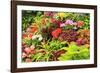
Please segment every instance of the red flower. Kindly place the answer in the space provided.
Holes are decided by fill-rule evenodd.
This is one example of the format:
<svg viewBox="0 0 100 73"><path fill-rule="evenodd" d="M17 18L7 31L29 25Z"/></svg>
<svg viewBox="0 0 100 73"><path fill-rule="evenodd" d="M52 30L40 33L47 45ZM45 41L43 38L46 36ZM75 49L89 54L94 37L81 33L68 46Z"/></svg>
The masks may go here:
<svg viewBox="0 0 100 73"><path fill-rule="evenodd" d="M50 18L50 22L55 24L56 23L56 19L52 18Z"/></svg>
<svg viewBox="0 0 100 73"><path fill-rule="evenodd" d="M55 29L54 31L52 31L51 35L52 33L53 38L57 38L62 31L62 29L60 28Z"/></svg>

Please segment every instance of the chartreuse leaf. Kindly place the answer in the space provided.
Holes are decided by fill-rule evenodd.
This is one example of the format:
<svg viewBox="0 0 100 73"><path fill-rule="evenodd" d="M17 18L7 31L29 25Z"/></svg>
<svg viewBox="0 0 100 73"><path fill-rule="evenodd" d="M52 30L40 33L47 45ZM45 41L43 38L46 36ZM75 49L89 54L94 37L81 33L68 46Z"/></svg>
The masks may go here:
<svg viewBox="0 0 100 73"><path fill-rule="evenodd" d="M78 46L74 43L72 43L68 46L70 47L65 47L61 49L67 50L65 51L67 52L63 54L58 58L60 61L73 60L78 60L85 59L89 59L90 55L89 56L90 52L89 54L89 49L84 46Z"/></svg>

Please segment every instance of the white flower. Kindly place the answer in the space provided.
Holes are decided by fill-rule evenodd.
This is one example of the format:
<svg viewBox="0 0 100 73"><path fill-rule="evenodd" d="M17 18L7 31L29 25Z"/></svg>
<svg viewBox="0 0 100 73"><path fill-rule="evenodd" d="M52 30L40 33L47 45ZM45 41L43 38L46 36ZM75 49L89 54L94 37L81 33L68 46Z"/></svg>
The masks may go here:
<svg viewBox="0 0 100 73"><path fill-rule="evenodd" d="M33 40L37 38L38 38L39 42L40 41L44 38L41 37L43 36L39 34L40 35L33 35L32 38Z"/></svg>
<svg viewBox="0 0 100 73"><path fill-rule="evenodd" d="M37 35L33 35L32 38L33 40L37 38Z"/></svg>
<svg viewBox="0 0 100 73"><path fill-rule="evenodd" d="M42 37L42 36L43 35L38 35L39 39L40 42L43 38Z"/></svg>
<svg viewBox="0 0 100 73"><path fill-rule="evenodd" d="M40 37L39 40L40 41L44 38Z"/></svg>
<svg viewBox="0 0 100 73"><path fill-rule="evenodd" d="M77 27L72 28L75 29L77 29Z"/></svg>

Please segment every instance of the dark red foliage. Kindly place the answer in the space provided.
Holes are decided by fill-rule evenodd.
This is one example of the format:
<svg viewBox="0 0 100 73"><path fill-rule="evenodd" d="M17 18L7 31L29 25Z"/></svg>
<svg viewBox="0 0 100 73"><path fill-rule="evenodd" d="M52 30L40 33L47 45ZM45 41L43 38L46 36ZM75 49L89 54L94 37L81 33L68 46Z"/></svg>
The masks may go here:
<svg viewBox="0 0 100 73"><path fill-rule="evenodd" d="M62 54L66 52L65 50L57 50L59 51L54 51L52 52L54 57L53 58L56 62L58 59L57 58Z"/></svg>
<svg viewBox="0 0 100 73"><path fill-rule="evenodd" d="M68 41L69 42L78 40L77 39L77 32L74 30L65 30L67 31L62 32L59 37L59 40L64 41Z"/></svg>
<svg viewBox="0 0 100 73"><path fill-rule="evenodd" d="M59 27L61 26L59 25L63 22L60 20L58 20L54 18L50 18L50 23L58 25L56 26Z"/></svg>

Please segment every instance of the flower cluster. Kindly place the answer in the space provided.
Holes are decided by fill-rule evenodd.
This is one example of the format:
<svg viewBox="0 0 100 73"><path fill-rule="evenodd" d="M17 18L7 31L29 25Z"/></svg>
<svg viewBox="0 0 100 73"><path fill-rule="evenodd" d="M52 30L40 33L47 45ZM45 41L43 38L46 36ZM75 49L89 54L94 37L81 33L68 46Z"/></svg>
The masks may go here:
<svg viewBox="0 0 100 73"><path fill-rule="evenodd" d="M23 12L22 15L22 30L22 62L38 62L51 61L55 61L72 60L89 59L89 55L90 41L90 30L89 26L90 26L89 22L90 18L88 13L82 13L64 12L60 12L42 11L33 11L32 13L28 13L27 12ZM23 14L24 13L26 13L27 14ZM31 19L30 20L30 21L27 20Z"/></svg>
<svg viewBox="0 0 100 73"><path fill-rule="evenodd" d="M84 22L82 21L73 22L73 20L68 20L70 19L67 20L63 23L60 24L60 27L63 27L69 25L80 27L84 26Z"/></svg>

